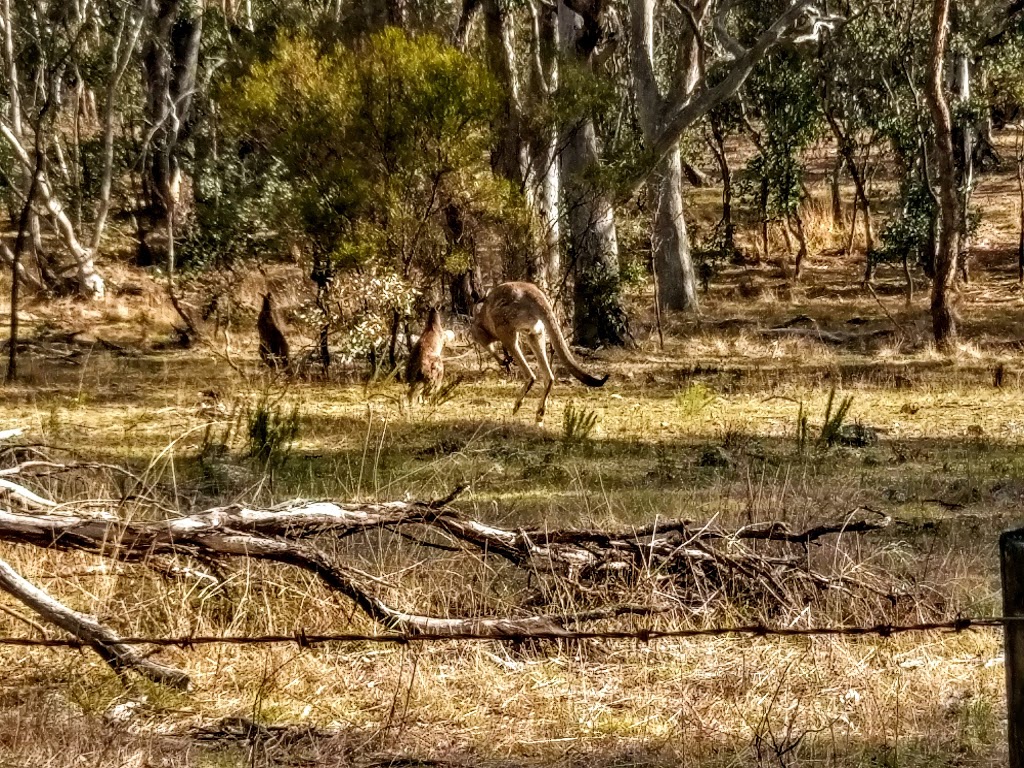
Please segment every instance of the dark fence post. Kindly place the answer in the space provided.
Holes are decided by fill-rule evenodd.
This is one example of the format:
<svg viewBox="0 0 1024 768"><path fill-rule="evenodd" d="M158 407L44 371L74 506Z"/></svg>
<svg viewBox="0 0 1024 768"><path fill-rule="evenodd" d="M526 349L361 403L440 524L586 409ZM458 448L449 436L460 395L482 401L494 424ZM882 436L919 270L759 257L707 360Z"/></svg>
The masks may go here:
<svg viewBox="0 0 1024 768"><path fill-rule="evenodd" d="M1004 624L1004 661L1006 674L1009 763L1010 768L1024 768L1024 621L1009 621ZM1024 528L1004 532L1000 538L1000 547L1003 611L1004 617L1024 617Z"/></svg>

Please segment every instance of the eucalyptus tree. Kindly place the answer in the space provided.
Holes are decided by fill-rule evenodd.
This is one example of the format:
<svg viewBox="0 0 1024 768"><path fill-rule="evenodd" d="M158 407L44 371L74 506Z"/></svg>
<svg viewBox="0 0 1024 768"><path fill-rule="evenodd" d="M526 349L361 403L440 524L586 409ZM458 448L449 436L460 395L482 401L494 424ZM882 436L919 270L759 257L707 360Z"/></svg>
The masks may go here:
<svg viewBox="0 0 1024 768"><path fill-rule="evenodd" d="M553 102L557 93L559 78L558 25L556 6L541 2L511 3L506 0L466 0L455 35L456 46L465 51L469 45L470 23L477 12L483 17L485 57L492 74L502 88L502 102L492 153L492 166L523 195L533 213L534 244L525 258L515 259L508 277L531 279L545 288L556 286L561 278L561 241L559 135Z"/></svg>
<svg viewBox="0 0 1024 768"><path fill-rule="evenodd" d="M948 23L950 0L934 0L930 25L931 45L926 83L926 99L934 127L937 180L939 204L939 224L931 296L931 312L935 341L941 347L948 348L957 340L956 318L953 312L951 298L956 272L958 226L957 177L954 161L953 130L950 110L945 91L944 75L945 59L948 40Z"/></svg>
<svg viewBox="0 0 1024 768"><path fill-rule="evenodd" d="M751 108L758 119L760 127L756 128L748 122L748 128L758 152L747 165L757 185L757 196L762 218L762 236L764 251L768 254L768 224L773 218L781 221L786 242L790 242L790 230L795 234L798 246L793 266L793 280L800 280L804 261L809 254L801 206L805 181L804 151L822 132L822 122L817 84L817 73L808 60L793 48L777 49L762 60L744 86L742 102Z"/></svg>
<svg viewBox="0 0 1024 768"><path fill-rule="evenodd" d="M888 15L884 22L863 8L849 23L841 25L825 40L818 66L822 114L834 139L840 169L845 168L854 188L854 205L847 250L852 248L859 214L862 220L865 240L865 261L864 282L871 282L877 257L874 210L868 189L868 180L870 164L881 134L880 122L891 108L900 109L900 105L887 103L891 92L879 86L886 73L895 70L893 57L899 54L899 44L893 38L893 29L898 27L898 15Z"/></svg>
<svg viewBox="0 0 1024 768"><path fill-rule="evenodd" d="M614 194L608 179L602 177L602 163L594 100L584 98L573 101L563 129L560 169L567 224L567 250L573 277L573 329L576 342L585 346L622 345L627 331L625 311L621 300L618 238L614 205ZM617 45L616 37L609 35L609 26L613 19L604 0L562 0L558 8L558 33L563 54L576 82L586 91L586 80L600 75L604 62Z"/></svg>
<svg viewBox="0 0 1024 768"><path fill-rule="evenodd" d="M181 158L184 146L193 128L193 114L204 19L203 6L183 0L145 0L146 21L142 55L144 103L143 118L147 128L141 139L141 150L144 159L141 185L145 211L139 211L139 265L150 266L153 255L148 238L152 231L164 237L164 264L172 274L175 267L175 216L178 209L189 205L183 198Z"/></svg>
<svg viewBox="0 0 1024 768"><path fill-rule="evenodd" d="M630 0L630 57L637 102L649 164L631 182L640 183L652 179L656 189L655 263L659 273L660 304L668 309L697 310L696 281L682 201L679 144L681 136L718 105L736 94L757 66L773 49L784 43L797 44L816 40L823 29L833 28L840 19L822 12L811 0L749 5L728 0L696 0L674 3L682 15L682 28L675 27L676 33L656 39L658 0ZM665 77L656 64L659 60L670 62L676 75ZM673 30L671 26L662 25L661 30ZM659 58L658 51L669 52Z"/></svg>

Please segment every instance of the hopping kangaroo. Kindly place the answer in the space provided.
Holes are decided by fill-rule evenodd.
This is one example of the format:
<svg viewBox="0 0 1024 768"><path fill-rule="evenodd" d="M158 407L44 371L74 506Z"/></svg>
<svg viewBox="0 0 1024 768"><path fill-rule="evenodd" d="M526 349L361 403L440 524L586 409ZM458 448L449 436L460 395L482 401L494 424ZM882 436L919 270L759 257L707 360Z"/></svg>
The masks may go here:
<svg viewBox="0 0 1024 768"><path fill-rule="evenodd" d="M554 376L547 356L546 337L550 335L556 355L575 377L587 386L601 387L609 376L598 378L587 373L576 362L560 329L557 319L547 298L537 286L524 282L507 282L499 285L489 293L485 299L474 307L473 321L470 330L475 341L485 347L499 362L503 362L496 348L499 341L512 355L514 360L527 377L527 382L515 405L513 413L517 412L537 379L525 357L521 343L523 337L536 357L545 380L545 387L537 413L537 422L542 424L548 397L554 382Z"/></svg>
<svg viewBox="0 0 1024 768"><path fill-rule="evenodd" d="M436 308L431 308L423 333L414 346L406 367L406 381L408 385L408 399L411 404L419 388L421 400L423 395L437 390L440 386L444 373L443 351L446 339L446 333L441 324L439 313Z"/></svg>

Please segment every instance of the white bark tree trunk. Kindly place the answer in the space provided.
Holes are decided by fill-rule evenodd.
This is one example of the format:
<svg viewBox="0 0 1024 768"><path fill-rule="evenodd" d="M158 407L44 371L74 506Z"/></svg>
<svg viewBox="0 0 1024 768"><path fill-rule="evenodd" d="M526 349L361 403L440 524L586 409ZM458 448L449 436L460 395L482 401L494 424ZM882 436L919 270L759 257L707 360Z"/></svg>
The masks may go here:
<svg viewBox="0 0 1024 768"><path fill-rule="evenodd" d="M548 290L557 285L561 277L561 238L559 138L557 128L552 122L539 127L539 134L530 140L530 164L527 187L537 217L539 236L537 255L532 266L532 276L541 287ZM532 104L539 112L548 105L558 86L558 24L557 13L553 8L539 7L531 3L533 34L533 60L531 70L529 97Z"/></svg>
<svg viewBox="0 0 1024 768"><path fill-rule="evenodd" d="M680 150L676 141L660 159L649 184L656 203L652 247L657 274L658 298L662 309L685 311L698 311L696 277L684 215L682 186L683 178ZM652 147L665 128L666 99L659 92L654 69L654 22L655 0L631 0L631 66L640 124L646 144ZM693 29L679 42L673 100L686 99L692 94L699 80L699 42ZM711 5L707 0L692 6L694 23L702 24Z"/></svg>
<svg viewBox="0 0 1024 768"><path fill-rule="evenodd" d="M77 263L77 274L80 294L86 298L101 299L105 296L105 284L95 265L93 251L82 245L62 202L56 198L51 186L45 175L41 175L38 184L36 194L58 235ZM32 159L7 122L3 120L0 124L0 135L8 144L20 164L31 172L35 166Z"/></svg>
<svg viewBox="0 0 1024 768"><path fill-rule="evenodd" d="M682 190L682 166L679 148L674 148L660 163L655 172L653 182L657 189L657 203L653 230L654 238L652 245L658 280L659 301L662 309L685 311L696 311L698 307L697 284L684 212Z"/></svg>
<svg viewBox="0 0 1024 768"><path fill-rule="evenodd" d="M23 122L21 84L17 72L15 45L15 19L12 15L10 0L4 0L2 5L6 85L11 109L7 120L0 120L0 139L8 145L21 169L23 178L30 183L36 171L35 147L39 147L39 152L46 152L48 137L34 137L31 132L44 130L41 124L26 127ZM39 175L35 190L35 198L38 202L38 210L32 212L29 227L35 242L38 238L38 223L35 219L37 214L48 218L59 239L76 262L79 293L86 298L101 299L105 296L105 284L95 265L95 254L100 238L94 237L95 244L91 247L83 244L80 235L45 172ZM51 82L33 84L44 89L56 88ZM28 188L27 184L19 192L23 201ZM97 229L102 233L105 211ZM109 169L105 169L108 176L113 172ZM113 149L111 141L110 153L112 157ZM42 115L37 122L42 123Z"/></svg>

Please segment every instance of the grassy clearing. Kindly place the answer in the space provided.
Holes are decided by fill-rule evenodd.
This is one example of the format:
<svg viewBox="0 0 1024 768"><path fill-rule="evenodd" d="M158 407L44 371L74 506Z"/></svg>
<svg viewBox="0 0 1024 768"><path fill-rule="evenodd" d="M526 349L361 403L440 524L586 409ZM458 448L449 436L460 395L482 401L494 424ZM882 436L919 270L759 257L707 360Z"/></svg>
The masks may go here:
<svg viewBox="0 0 1024 768"><path fill-rule="evenodd" d="M877 298L856 289L857 261L817 254L802 285L792 286L775 266L726 271L714 282L700 320L670 318L661 349L645 295L637 298L636 350L600 352L583 365L614 376L600 391L562 382L555 386L545 429L531 424L532 398L517 418L510 412L519 383L503 379L462 341L448 367L464 377L451 399L436 407L404 408L395 383L276 383L255 372L255 340L236 333L234 358L252 371L241 377L209 350L147 352L171 320L149 295L114 300L102 310L74 305L28 308L30 330L81 329L130 347L129 357L93 346L61 363L46 345L25 356L26 382L0 392L4 428L23 426L34 441L71 449L90 459L126 463L183 511L238 500L268 504L294 496L348 498L436 497L467 483L460 507L481 519L512 525L626 525L677 516L729 525L776 518L798 525L840 517L861 504L886 511L901 524L844 550L852 564L868 563L914 585L914 600L891 609L840 598L771 619L798 625L997 611L996 533L1017 520L1024 490L1022 371L1018 343L1024 296L1013 281L1009 223L996 215L961 303L966 343L952 359L938 356L927 342L926 296L904 307L900 277L881 271ZM213 648L165 651L165 657L192 673L196 687L184 694L141 684L129 692L90 654L0 648L0 760L10 765L195 766L378 764L396 758L496 765L890 766L1001 765L1004 755L1000 634L981 630L960 636L928 635L885 640L708 640L635 645L595 642L542 654L492 644L414 648L342 647L316 650ZM127 633L344 631L369 628L348 606L302 575L261 565L232 571L225 591L161 581L144 568L101 563L93 558L4 547L3 557L47 589ZM400 606L453 615L516 612L531 592L496 566L451 553L427 553L396 537L381 535L339 545L338 555L378 579L382 592ZM268 471L250 453L247 413L269 396L282 414L298 413L296 437ZM868 445L827 445L818 440L831 392L853 400L844 422L869 428ZM801 315L833 334L885 330L891 334L838 345L802 338L765 337L758 330ZM126 491L115 477L71 475L38 486L60 498L86 498ZM0 635L34 632L15 616L0 612ZM747 610L737 604L691 622L726 622ZM127 503L124 515L155 514L145 503ZM205 730L219 723L226 736L214 740Z"/></svg>

